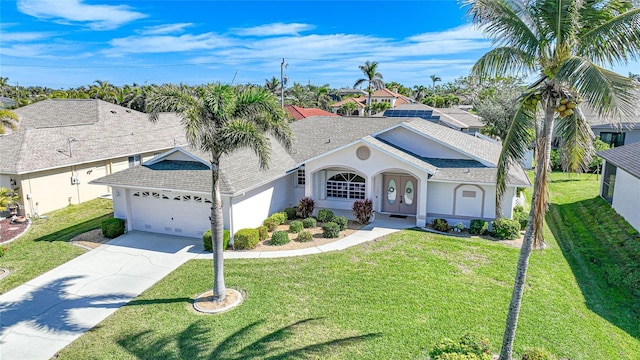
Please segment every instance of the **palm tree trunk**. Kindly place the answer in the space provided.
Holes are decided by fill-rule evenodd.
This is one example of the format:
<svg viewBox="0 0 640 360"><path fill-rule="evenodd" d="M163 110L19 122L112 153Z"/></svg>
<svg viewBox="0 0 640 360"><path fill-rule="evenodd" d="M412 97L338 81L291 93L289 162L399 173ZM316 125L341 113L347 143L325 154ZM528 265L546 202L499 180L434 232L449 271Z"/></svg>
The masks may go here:
<svg viewBox="0 0 640 360"><path fill-rule="evenodd" d="M212 153L212 188L211 223L213 250L213 268L214 272L213 295L213 300L220 302L224 300L226 295L226 289L224 279L223 236L224 236L223 225L222 207L219 188L219 155Z"/></svg>
<svg viewBox="0 0 640 360"><path fill-rule="evenodd" d="M499 360L511 360L517 324L526 278L530 254L531 254L535 238L540 236L537 231L542 231L541 226L536 232L535 219L543 216L546 211L546 205L547 179L554 121L554 98L548 100L545 109L545 118L543 132L536 135L541 136L536 143L536 151L538 155L536 159L536 167L533 192L531 203L531 208L525 234L521 248L517 266L513 290L504 332L503 341Z"/></svg>
<svg viewBox="0 0 640 360"><path fill-rule="evenodd" d="M368 116L370 117L372 113L371 109L372 105L371 102L372 94L371 83L369 80L368 93Z"/></svg>

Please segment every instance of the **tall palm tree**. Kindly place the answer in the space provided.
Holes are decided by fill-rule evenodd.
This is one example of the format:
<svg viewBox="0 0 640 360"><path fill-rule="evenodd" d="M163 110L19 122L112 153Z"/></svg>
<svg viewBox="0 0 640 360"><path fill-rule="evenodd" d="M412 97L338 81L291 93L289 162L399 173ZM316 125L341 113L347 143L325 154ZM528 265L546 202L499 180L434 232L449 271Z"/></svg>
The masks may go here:
<svg viewBox="0 0 640 360"><path fill-rule="evenodd" d="M17 124L19 120L18 116L13 112L9 110L4 109L0 109L0 134L6 134L6 127L16 132L17 128Z"/></svg>
<svg viewBox="0 0 640 360"><path fill-rule="evenodd" d="M280 80L274 76L270 79L265 79L265 84L264 86L266 90L275 95L279 95L280 93L280 86L281 88Z"/></svg>
<svg viewBox="0 0 640 360"><path fill-rule="evenodd" d="M413 88L414 92L413 93L414 99L419 102L424 98L426 93L427 93L427 89L425 86L421 85L415 85Z"/></svg>
<svg viewBox="0 0 640 360"><path fill-rule="evenodd" d="M94 81L95 85L91 85L89 89L89 93L92 98L99 99L109 102L112 102L115 97L114 86L107 81L96 80Z"/></svg>
<svg viewBox="0 0 640 360"><path fill-rule="evenodd" d="M499 209L504 188L508 166L521 158L530 142L532 129L535 136L536 166L531 209L518 261L512 296L506 323L500 359L511 359L512 350L530 254L533 247L543 245L542 228L548 201L547 183L552 136L552 132L562 140L563 160L566 169L576 171L589 159L592 134L578 104L582 101L603 117L614 119L626 114L632 114L635 94L633 80L600 67L622 64L631 59L637 59L640 48L640 10L634 7L632 1L539 0L535 2L523 0L467 0L468 12L473 22L492 38L497 46L481 57L473 67L472 73L482 78L513 74L524 70L539 75L519 99L519 106L504 143L498 166L497 203Z"/></svg>
<svg viewBox="0 0 640 360"><path fill-rule="evenodd" d="M436 75L434 74L429 76L432 81L432 87L435 88L435 83L439 81L442 81L442 79Z"/></svg>
<svg viewBox="0 0 640 360"><path fill-rule="evenodd" d="M353 87L355 88L361 85L366 82L368 83L368 115L371 116L371 97L374 90L384 88L383 76L377 70L378 63L374 61L372 62L366 61L364 65L360 65L359 68L365 76L365 78L362 78L356 81Z"/></svg>
<svg viewBox="0 0 640 360"><path fill-rule="evenodd" d="M270 143L267 134L271 135L289 151L293 138L287 119L276 98L262 87L234 87L222 84L209 84L192 88L185 85L163 85L156 88L146 99L151 121L157 121L160 112L172 111L177 113L180 118L190 145L210 154L211 158L212 186L211 226L213 242L213 259L214 273L213 296L216 301L223 301L226 294L223 264L223 219L219 180L221 157L241 148L251 148L258 157L262 168L268 167L270 156Z"/></svg>

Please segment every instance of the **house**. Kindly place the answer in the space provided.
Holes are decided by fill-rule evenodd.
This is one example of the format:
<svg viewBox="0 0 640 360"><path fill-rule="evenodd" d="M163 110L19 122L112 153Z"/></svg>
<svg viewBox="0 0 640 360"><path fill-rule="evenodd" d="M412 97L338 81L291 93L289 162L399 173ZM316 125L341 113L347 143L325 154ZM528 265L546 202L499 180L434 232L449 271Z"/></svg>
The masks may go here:
<svg viewBox="0 0 640 360"><path fill-rule="evenodd" d="M365 107L366 100L361 97L356 98L349 98L342 100L330 105L331 111L335 114L339 114L345 116L364 116L365 112ZM354 109L351 114L344 114L343 106L348 103L353 103L354 105L353 107Z"/></svg>
<svg viewBox="0 0 640 360"><path fill-rule="evenodd" d="M434 108L424 104L411 103L413 104L403 104L387 110L382 113L383 116L392 117L419 117L432 122L449 127L456 130L472 134L479 133L481 128L485 126L480 117L467 111L457 107L445 108Z"/></svg>
<svg viewBox="0 0 640 360"><path fill-rule="evenodd" d="M0 96L0 109L10 109L16 106L16 101L10 98L2 96Z"/></svg>
<svg viewBox="0 0 640 360"><path fill-rule="evenodd" d="M232 234L242 228L259 226L266 217L289 206L295 206L302 197L312 197L318 208L350 210L355 200L372 199L375 212L411 217L420 228L435 218L445 218L452 223L462 222L468 225L471 219L493 220L495 216L496 166L500 152L500 146L419 118L334 117L309 117L290 124L296 139L290 154L272 140L271 166L266 170L260 171L257 156L249 149L243 149L221 158L220 181L224 225ZM175 148L141 165L94 180L93 184L112 187L115 216L127 220L127 229L200 237L209 226L211 179L208 155L189 148ZM510 170L503 209L505 216L511 217L517 187L528 187L530 183L522 168L516 166Z"/></svg>
<svg viewBox="0 0 640 360"><path fill-rule="evenodd" d="M379 89L372 92L371 99L372 104L381 103L388 103L391 109L401 105L413 103L413 100L392 90L386 89ZM330 105L331 111L336 115L346 102L355 102L358 106L358 112L357 116L363 116L365 107L367 106L369 99L368 95L362 95L364 96L349 98ZM354 111L354 115L356 115Z"/></svg>
<svg viewBox="0 0 640 360"><path fill-rule="evenodd" d="M337 116L337 115L321 109L315 108L304 108L293 105L288 105L284 108L290 116L295 120L298 120L312 116Z"/></svg>
<svg viewBox="0 0 640 360"><path fill-rule="evenodd" d="M604 159L600 192L600 196L610 203L614 210L626 219L636 230L640 231L640 213L639 209L640 199L640 141L596 153Z"/></svg>
<svg viewBox="0 0 640 360"><path fill-rule="evenodd" d="M640 111L637 106L634 109L635 114L617 119L609 119L599 116L596 111L586 106L582 105L580 107L586 120L590 123L593 132L595 136L599 136L601 140L613 147L616 147L636 142L640 142Z"/></svg>
<svg viewBox="0 0 640 360"><path fill-rule="evenodd" d="M29 216L40 214L105 195L109 195L112 191L106 186L89 186L89 181L136 165L185 142L182 127L178 118L173 114L163 114L155 125L151 123L146 114L96 99L52 99L39 102L13 110L20 118L18 131L0 137L0 147L3 153L0 159L0 186L19 190L22 197L20 212Z"/></svg>

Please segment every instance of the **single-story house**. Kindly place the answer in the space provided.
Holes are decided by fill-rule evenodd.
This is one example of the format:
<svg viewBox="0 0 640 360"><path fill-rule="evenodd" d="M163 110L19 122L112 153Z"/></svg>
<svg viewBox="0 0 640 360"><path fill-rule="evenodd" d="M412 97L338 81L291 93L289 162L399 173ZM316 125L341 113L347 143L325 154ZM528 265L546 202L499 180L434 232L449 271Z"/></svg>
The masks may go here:
<svg viewBox="0 0 640 360"><path fill-rule="evenodd" d="M285 106L285 110L294 120L298 120L309 117L314 116L337 116L337 115L321 109L315 108L305 108L292 105Z"/></svg>
<svg viewBox="0 0 640 360"><path fill-rule="evenodd" d="M406 104L413 103L413 100L401 94L397 93L397 89L391 90L387 88L375 90L371 95L371 101L373 104L378 103L388 103L391 109ZM330 105L332 113L337 114L345 102L355 102L358 107L358 112L351 115L364 116L364 110L369 100L369 95L364 95L359 97L348 98Z"/></svg>
<svg viewBox="0 0 640 360"><path fill-rule="evenodd" d="M146 114L96 99L53 99L42 101L13 110L19 117L18 130L0 137L0 147L3 153L0 159L0 186L17 190L21 196L20 212L29 216L40 214L112 193L108 186L89 186L90 181L136 165L185 142L185 136L180 121L175 114L163 114L157 123L151 123Z"/></svg>
<svg viewBox="0 0 640 360"><path fill-rule="evenodd" d="M599 136L601 140L613 147L617 147L636 142L640 142L640 122L622 122L624 123L614 124L608 123L592 124L591 128L595 136Z"/></svg>
<svg viewBox="0 0 640 360"><path fill-rule="evenodd" d="M628 221L636 230L640 231L640 142L636 142L596 153L604 159L600 192L601 197L611 204L614 210Z"/></svg>
<svg viewBox="0 0 640 360"><path fill-rule="evenodd" d="M445 218L453 224L459 221L468 225L471 219L493 220L495 216L496 166L501 148L494 144L419 118L343 117L309 117L290 124L296 138L292 151L288 154L277 142L272 141L271 167L261 172L255 154L249 149L239 150L221 159L220 185L225 227L233 234L240 229L258 226L272 213L297 204L302 197L312 197L316 203L316 208L350 210L355 200L372 199L375 212L411 217L417 226L423 227L434 218ZM139 166L93 180L93 184L112 187L115 216L126 220L128 230L138 230L198 237L209 227L211 180L209 156L186 148L175 148ZM530 183L522 168L516 165L510 170L502 212L509 218L512 214L517 187L529 187Z"/></svg>

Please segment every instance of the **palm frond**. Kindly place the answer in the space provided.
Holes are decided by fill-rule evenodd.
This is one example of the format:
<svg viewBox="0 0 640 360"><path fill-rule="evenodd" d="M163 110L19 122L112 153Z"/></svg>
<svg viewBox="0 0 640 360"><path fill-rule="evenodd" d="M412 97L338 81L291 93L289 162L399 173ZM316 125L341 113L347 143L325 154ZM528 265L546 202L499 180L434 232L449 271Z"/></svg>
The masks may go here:
<svg viewBox="0 0 640 360"><path fill-rule="evenodd" d="M494 78L500 76L518 75L526 71L531 71L535 70L535 64L534 57L516 48L510 47L499 47L486 52L474 65L471 71L471 75L481 79Z"/></svg>
<svg viewBox="0 0 640 360"><path fill-rule="evenodd" d="M638 59L638 55L640 51L640 9L634 9L619 15L581 35L579 45L577 49L577 55L587 57L600 64L623 64Z"/></svg>
<svg viewBox="0 0 640 360"><path fill-rule="evenodd" d="M259 159L260 168L265 169L269 164L271 149L268 137L265 134L254 122L241 119L235 119L226 123L224 127L220 129L217 138L217 147L219 150L219 154L228 154L240 148L251 148Z"/></svg>
<svg viewBox="0 0 640 360"><path fill-rule="evenodd" d="M594 154L593 141L594 136L589 124L584 118L583 114L578 108L575 113L569 116L563 118L559 118L556 122L555 134L560 140L560 148L562 167L565 172L581 172L587 170Z"/></svg>
<svg viewBox="0 0 640 360"><path fill-rule="evenodd" d="M368 81L368 79L360 78L362 79L358 79L354 84L353 88L356 88L360 86L366 82Z"/></svg>

